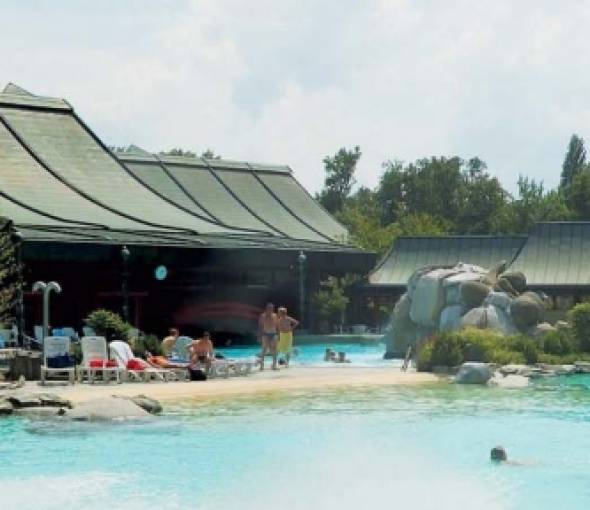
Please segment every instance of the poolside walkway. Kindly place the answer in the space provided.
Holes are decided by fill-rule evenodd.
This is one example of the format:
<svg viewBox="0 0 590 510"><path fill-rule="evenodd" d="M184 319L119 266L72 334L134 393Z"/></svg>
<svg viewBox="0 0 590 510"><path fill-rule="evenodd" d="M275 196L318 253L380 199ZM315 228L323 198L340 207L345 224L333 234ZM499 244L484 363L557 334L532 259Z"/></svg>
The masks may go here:
<svg viewBox="0 0 590 510"><path fill-rule="evenodd" d="M351 387L382 387L396 385L414 385L439 382L442 378L430 373L400 372L399 368L387 367L353 367L342 365L332 365L325 367L305 367L295 366L277 371L266 370L263 372L255 371L249 376L224 379L214 379L202 382L137 383L113 384L77 384L73 386L40 386L33 382L27 383L25 389L30 392L40 392L45 391L57 394L76 403L107 395L131 396L141 394L160 400L177 400L183 398L216 397L275 392L284 392L311 389L331 389Z"/></svg>

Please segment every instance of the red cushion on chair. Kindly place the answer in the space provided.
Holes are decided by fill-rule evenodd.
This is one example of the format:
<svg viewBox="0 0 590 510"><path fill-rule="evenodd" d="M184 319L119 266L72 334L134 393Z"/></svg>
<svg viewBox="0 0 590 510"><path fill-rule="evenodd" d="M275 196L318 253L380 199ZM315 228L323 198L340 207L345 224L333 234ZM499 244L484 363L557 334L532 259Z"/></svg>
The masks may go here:
<svg viewBox="0 0 590 510"><path fill-rule="evenodd" d="M139 371L144 370L150 366L144 361L138 358L131 358L127 363L127 368L128 370L132 370Z"/></svg>
<svg viewBox="0 0 590 510"><path fill-rule="evenodd" d="M99 358L94 358L90 360L89 365L90 368L103 368L105 362L103 359Z"/></svg>
<svg viewBox="0 0 590 510"><path fill-rule="evenodd" d="M117 368L118 366L116 360L107 360L105 364L105 367L108 368Z"/></svg>

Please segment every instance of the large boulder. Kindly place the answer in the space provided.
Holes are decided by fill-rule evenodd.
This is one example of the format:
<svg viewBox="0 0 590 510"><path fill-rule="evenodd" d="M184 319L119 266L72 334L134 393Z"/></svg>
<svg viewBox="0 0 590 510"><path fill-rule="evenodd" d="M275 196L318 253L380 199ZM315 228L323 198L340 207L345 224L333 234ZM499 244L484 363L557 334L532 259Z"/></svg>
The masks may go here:
<svg viewBox="0 0 590 510"><path fill-rule="evenodd" d="M493 372L489 365L485 363L467 362L462 364L455 378L455 382L459 384L486 384L491 379Z"/></svg>
<svg viewBox="0 0 590 510"><path fill-rule="evenodd" d="M476 281L466 281L461 284L460 288L462 303L469 309L481 306L484 301L490 293L490 288L484 283Z"/></svg>
<svg viewBox="0 0 590 510"><path fill-rule="evenodd" d="M526 291L527 281L524 273L520 272L506 272L501 275L501 277L507 280L511 285L513 289L519 293L522 293Z"/></svg>
<svg viewBox="0 0 590 510"><path fill-rule="evenodd" d="M471 327L479 329L484 329L488 328L488 307L478 307L470 310L461 318L460 323L461 328Z"/></svg>
<svg viewBox="0 0 590 510"><path fill-rule="evenodd" d="M544 313L544 305L541 299L527 293L515 298L510 307L510 314L515 325L520 332L525 332L537 324L542 321Z"/></svg>
<svg viewBox="0 0 590 510"><path fill-rule="evenodd" d="M406 352L408 346L413 345L416 339L416 326L411 320L409 315L411 303L409 296L406 292L398 301L395 306L391 319L384 336L384 340L386 344L386 357L390 358L402 355Z"/></svg>
<svg viewBox="0 0 590 510"><path fill-rule="evenodd" d="M445 295L442 283L445 278L455 273L452 269L442 269L436 269L425 274L417 281L411 300L410 317L413 322L420 326L428 328L437 328L440 314L445 305Z"/></svg>
<svg viewBox="0 0 590 510"><path fill-rule="evenodd" d="M79 421L106 421L136 419L146 419L151 417L150 413L145 410L130 399L113 397L108 397L104 398L99 398L78 404L72 409L67 409L63 414L63 418Z"/></svg>
<svg viewBox="0 0 590 510"><path fill-rule="evenodd" d="M500 276L493 288L497 292L503 292L513 297L519 296L519 292L514 288L509 280Z"/></svg>
<svg viewBox="0 0 590 510"><path fill-rule="evenodd" d="M513 300L513 298L506 293L502 292L492 291L487 297L484 302L484 306L494 306L503 310L508 311Z"/></svg>
<svg viewBox="0 0 590 510"><path fill-rule="evenodd" d="M445 307L441 313L439 325L439 331L450 331L459 329L461 325L461 320L464 309L462 305L455 304L450 306Z"/></svg>
<svg viewBox="0 0 590 510"><path fill-rule="evenodd" d="M462 304L461 293L461 284L465 282L481 282L484 277L484 273L482 269L480 273L475 271L476 266L470 266L470 271L451 275L446 278L443 283L443 287L445 292L445 299L447 306L458 304ZM454 269L459 267L457 265Z"/></svg>

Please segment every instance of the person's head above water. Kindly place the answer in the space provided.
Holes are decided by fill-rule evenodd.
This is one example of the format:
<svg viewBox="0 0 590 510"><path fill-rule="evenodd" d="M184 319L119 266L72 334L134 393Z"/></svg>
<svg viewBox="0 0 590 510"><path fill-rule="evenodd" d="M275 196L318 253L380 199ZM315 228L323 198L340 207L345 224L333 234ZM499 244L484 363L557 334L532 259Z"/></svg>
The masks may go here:
<svg viewBox="0 0 590 510"><path fill-rule="evenodd" d="M265 311L268 314L274 313L274 304L269 302L269 303L266 304Z"/></svg>
<svg viewBox="0 0 590 510"><path fill-rule="evenodd" d="M503 446L496 446L491 450L490 455L490 457L492 461L502 462L507 460L507 456L506 451Z"/></svg>

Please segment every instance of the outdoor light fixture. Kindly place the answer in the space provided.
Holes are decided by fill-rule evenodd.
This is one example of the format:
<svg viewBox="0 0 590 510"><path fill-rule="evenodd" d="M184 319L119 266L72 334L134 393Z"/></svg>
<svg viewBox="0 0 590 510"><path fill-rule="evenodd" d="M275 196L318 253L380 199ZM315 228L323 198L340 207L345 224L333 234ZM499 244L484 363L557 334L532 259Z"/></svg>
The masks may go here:
<svg viewBox="0 0 590 510"><path fill-rule="evenodd" d="M50 310L49 306L50 296L51 291L55 291L58 295L62 291L61 287L58 282L52 281L48 283L42 281L38 281L34 283L32 288L33 292L41 292L43 296L43 341L49 334L49 318Z"/></svg>
<svg viewBox="0 0 590 510"><path fill-rule="evenodd" d="M129 301L128 278L129 278L128 263L131 255L130 251L125 244L121 249L121 256L123 263L122 284L121 291L123 299L122 314L125 321L129 323Z"/></svg>

